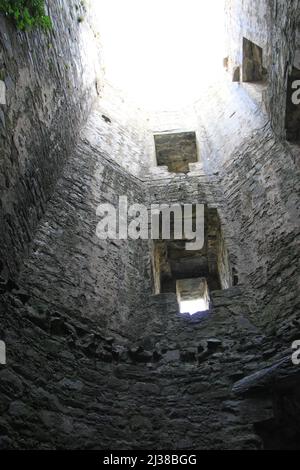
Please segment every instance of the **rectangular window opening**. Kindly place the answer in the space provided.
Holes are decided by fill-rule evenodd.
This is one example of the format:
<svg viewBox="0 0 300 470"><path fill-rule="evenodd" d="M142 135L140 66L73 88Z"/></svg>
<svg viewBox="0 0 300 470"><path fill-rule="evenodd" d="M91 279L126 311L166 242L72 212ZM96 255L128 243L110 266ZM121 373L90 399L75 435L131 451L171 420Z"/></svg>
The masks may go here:
<svg viewBox="0 0 300 470"><path fill-rule="evenodd" d="M191 279L181 279L176 282L176 289L179 308L180 313L188 313L192 315L199 312L208 311L210 307L210 303L208 287L207 282L205 278L193 278Z"/></svg>
<svg viewBox="0 0 300 470"><path fill-rule="evenodd" d="M206 206L204 213L204 244L201 248L190 251L186 249L186 238L176 240L175 236L168 239L161 238L152 241L152 268L153 290L154 294L175 294L181 314L187 312L193 313L210 310L211 306L211 299L214 291L226 289L238 284L238 273L229 256L217 209Z"/></svg>
<svg viewBox="0 0 300 470"><path fill-rule="evenodd" d="M261 83L265 81L266 75L265 70L263 66L263 49L259 46L247 39L243 37L243 53L242 74L242 78L243 82Z"/></svg>
<svg viewBox="0 0 300 470"><path fill-rule="evenodd" d="M179 132L181 133L159 134L154 135L155 146L157 165L160 166L166 166L169 172L178 173L187 173L190 172L189 163L196 163L198 160L196 137L196 132Z"/></svg>

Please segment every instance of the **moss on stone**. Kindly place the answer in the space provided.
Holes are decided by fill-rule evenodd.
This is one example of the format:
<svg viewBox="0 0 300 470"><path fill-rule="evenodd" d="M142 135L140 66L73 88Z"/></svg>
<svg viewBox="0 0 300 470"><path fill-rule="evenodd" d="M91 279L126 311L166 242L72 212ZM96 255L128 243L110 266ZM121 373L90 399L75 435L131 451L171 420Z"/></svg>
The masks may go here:
<svg viewBox="0 0 300 470"><path fill-rule="evenodd" d="M0 12L4 14L11 19L12 19L18 29L23 31L32 29L37 27L41 27L42 29L47 30L51 29L52 25L51 20L49 16L45 15L45 4L44 0L0 0Z"/></svg>

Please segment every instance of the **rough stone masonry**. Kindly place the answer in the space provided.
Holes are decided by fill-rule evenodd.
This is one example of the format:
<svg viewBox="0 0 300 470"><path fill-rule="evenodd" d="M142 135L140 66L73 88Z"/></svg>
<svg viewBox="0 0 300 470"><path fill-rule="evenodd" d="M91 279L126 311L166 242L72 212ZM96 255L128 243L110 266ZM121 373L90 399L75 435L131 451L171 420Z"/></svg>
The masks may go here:
<svg viewBox="0 0 300 470"><path fill-rule="evenodd" d="M299 291L299 166L298 115L288 102L291 80L299 57L300 5L298 0L226 0L227 53L227 78L219 77L196 103L183 110L146 116L106 83L102 63L102 53L91 12L78 0L54 0L46 3L54 28L49 32L20 32L0 13L0 79L5 85L5 99L0 102L0 237L0 339L6 346L6 364L0 364L0 449L173 449L177 450L232 449L300 449L300 366L292 363L292 342L300 339ZM174 243L157 264L168 274L164 289L160 289L160 270L155 271L155 245L149 240L98 240L96 208L100 203L116 204L122 194L134 203L205 203L208 215L218 213L218 224L211 218L204 251L192 260L184 259ZM205 273L210 291L210 310L192 315L179 313L176 285L182 266L199 276ZM166 138L177 130L193 132L192 158L189 162L179 139L175 155ZM243 81L243 57L261 49L254 62L263 73L260 81ZM157 167L153 134L163 134L163 160ZM243 37L249 42L243 55ZM182 150L184 162L177 161ZM249 69L253 58L247 56ZM187 129L186 119L194 125Z"/></svg>

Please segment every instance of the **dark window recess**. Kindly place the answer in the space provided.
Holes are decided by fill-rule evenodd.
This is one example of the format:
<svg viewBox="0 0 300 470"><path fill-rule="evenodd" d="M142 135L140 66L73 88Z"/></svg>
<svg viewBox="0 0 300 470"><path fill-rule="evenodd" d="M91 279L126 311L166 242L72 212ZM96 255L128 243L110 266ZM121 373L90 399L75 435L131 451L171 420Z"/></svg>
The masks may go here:
<svg viewBox="0 0 300 470"><path fill-rule="evenodd" d="M242 74L242 78L243 82L263 82L266 77L266 72L263 66L263 52L262 48L257 45L249 40L243 37L243 55Z"/></svg>
<svg viewBox="0 0 300 470"><path fill-rule="evenodd" d="M154 135L157 164L159 166L167 166L170 172L181 173L185 173L189 172L189 163L198 162L197 153L196 136L195 132L180 132L182 133L162 134Z"/></svg>
<svg viewBox="0 0 300 470"><path fill-rule="evenodd" d="M232 271L232 280L233 286L239 285L238 284L238 275L236 270L233 266Z"/></svg>
<svg viewBox="0 0 300 470"><path fill-rule="evenodd" d="M202 248L197 250L185 250L186 239L180 240L173 238L171 229L171 240L158 239L153 242L153 269L154 289L155 293L177 293L182 291L182 287L186 290L186 285L191 287L189 291L195 291L190 300L195 300L195 298L201 298L208 302L208 291L212 291L230 287L233 281L227 257L227 251L225 248L221 230L221 225L217 210L216 208L209 208L205 205L205 229L204 244ZM207 286L207 291L205 295L199 295L199 286L203 280ZM189 300L189 292L184 298L184 300ZM182 284L177 281L184 280ZM193 279L195 278L196 288Z"/></svg>
<svg viewBox="0 0 300 470"><path fill-rule="evenodd" d="M241 67L237 66L233 68L232 75L232 81L235 82L239 82L240 80L240 68Z"/></svg>

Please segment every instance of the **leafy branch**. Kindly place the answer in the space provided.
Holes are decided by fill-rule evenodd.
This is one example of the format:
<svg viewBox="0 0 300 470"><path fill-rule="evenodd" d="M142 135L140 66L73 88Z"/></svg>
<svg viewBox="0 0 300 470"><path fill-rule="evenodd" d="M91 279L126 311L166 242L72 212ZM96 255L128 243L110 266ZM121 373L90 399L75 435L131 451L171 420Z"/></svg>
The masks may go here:
<svg viewBox="0 0 300 470"><path fill-rule="evenodd" d="M23 31L32 29L36 27L40 27L44 30L48 30L52 28L52 24L51 20L49 16L45 15L45 4L44 0L0 0L0 13L4 13L8 17L12 19L18 29Z"/></svg>

